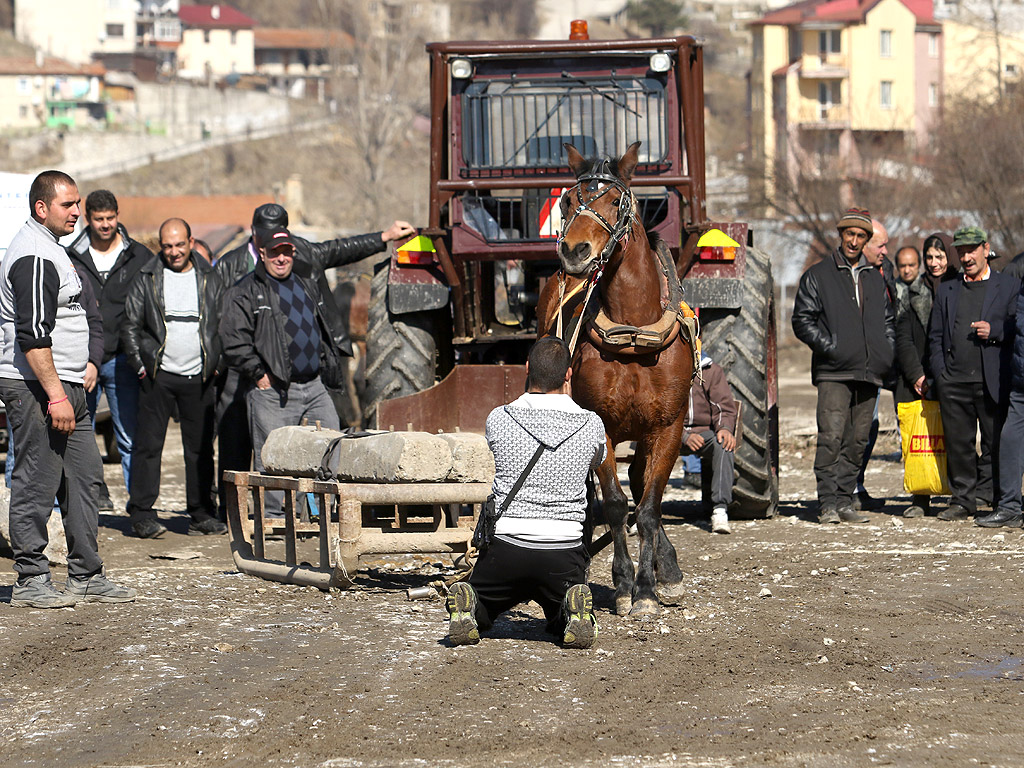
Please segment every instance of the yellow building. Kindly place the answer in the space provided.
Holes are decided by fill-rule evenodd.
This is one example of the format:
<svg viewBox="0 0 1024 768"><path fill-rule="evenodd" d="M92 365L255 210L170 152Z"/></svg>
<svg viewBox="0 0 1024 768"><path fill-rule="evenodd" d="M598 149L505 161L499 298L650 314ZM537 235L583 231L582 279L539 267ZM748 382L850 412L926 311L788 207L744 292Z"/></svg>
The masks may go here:
<svg viewBox="0 0 1024 768"><path fill-rule="evenodd" d="M103 96L104 67L97 63L78 65L37 52L35 56L0 57L0 132L22 129L34 129L42 127L61 128L104 127L106 120L106 109Z"/></svg>
<svg viewBox="0 0 1024 768"><path fill-rule="evenodd" d="M937 115L942 96L942 29L933 17L931 0L808 0L770 12L753 23L753 60L750 81L751 151L756 164L764 170L764 187L769 199L783 182L795 188L808 179L826 182L840 178L846 186L843 203L853 203L849 182L862 175L877 158L900 156L927 139L929 126Z"/></svg>
<svg viewBox="0 0 1024 768"><path fill-rule="evenodd" d="M177 49L178 75L188 78L201 78L234 74L247 74L255 72L254 45L254 33L255 21L231 6L220 4L208 5L181 5L178 15L181 25L181 42Z"/></svg>
<svg viewBox="0 0 1024 768"><path fill-rule="evenodd" d="M997 36L990 20L967 18L965 14L963 18L943 20L943 34L946 49L944 75L946 93L952 97L963 95L975 99L994 100L1007 90L1018 87L1024 75L1024 39L1020 32L1012 32L1009 26Z"/></svg>

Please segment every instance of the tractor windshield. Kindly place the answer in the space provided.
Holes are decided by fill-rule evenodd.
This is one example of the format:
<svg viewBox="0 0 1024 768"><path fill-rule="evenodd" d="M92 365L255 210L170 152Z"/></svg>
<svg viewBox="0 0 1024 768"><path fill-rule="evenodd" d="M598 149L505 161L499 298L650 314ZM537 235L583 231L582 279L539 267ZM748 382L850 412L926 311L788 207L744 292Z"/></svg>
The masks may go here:
<svg viewBox="0 0 1024 768"><path fill-rule="evenodd" d="M666 89L660 80L641 77L582 77L563 72L559 77L515 77L480 80L470 83L462 94L462 141L464 173L468 175L504 170L560 168L565 166L563 143L572 143L586 156L615 154L635 141L641 141L640 160L641 165L664 163L667 153Z"/></svg>

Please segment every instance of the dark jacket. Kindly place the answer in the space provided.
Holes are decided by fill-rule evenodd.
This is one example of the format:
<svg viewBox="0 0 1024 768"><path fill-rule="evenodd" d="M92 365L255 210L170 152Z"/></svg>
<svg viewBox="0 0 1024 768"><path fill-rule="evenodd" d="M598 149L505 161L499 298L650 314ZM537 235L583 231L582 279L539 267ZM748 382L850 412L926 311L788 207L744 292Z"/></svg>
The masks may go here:
<svg viewBox="0 0 1024 768"><path fill-rule="evenodd" d="M982 345L982 362L984 383L989 396L999 404L1009 392L1010 360L1013 349L1016 321L1017 301L1020 285L1016 279L991 270L986 289L980 320L987 321L991 327L989 339ZM952 332L956 316L958 302L963 286L963 277L940 285L936 294L929 322L929 349L932 371L941 391L942 378L946 369L946 356L952 351Z"/></svg>
<svg viewBox="0 0 1024 768"><path fill-rule="evenodd" d="M220 326L220 335L227 364L238 371L241 377L254 383L268 373L277 386L286 387L291 377L291 362L288 350L289 340L285 331L286 318L280 306L277 293L270 281L274 279L267 274L261 262L254 270L228 290L223 299L223 310ZM326 387L340 384L340 352L331 336L322 292L309 264L295 260L292 273L313 302L321 336L320 375Z"/></svg>
<svg viewBox="0 0 1024 768"><path fill-rule="evenodd" d="M88 361L98 368L103 364L104 349L104 339L103 322L98 303L90 280L81 279L82 291L80 300L85 310L89 329L89 340Z"/></svg>
<svg viewBox="0 0 1024 768"><path fill-rule="evenodd" d="M119 223L118 230L124 244L124 249L117 259L105 280L100 276L89 251L91 229L87 226L66 250L81 278L90 280L102 315L104 332L104 350L103 363L122 351L120 347L120 335L126 297L130 286L138 272L154 255L149 249L130 238L124 226Z"/></svg>
<svg viewBox="0 0 1024 768"><path fill-rule="evenodd" d="M1011 385L1016 392L1024 392L1024 286L1017 296L1016 304L1017 308L1016 317L1016 331L1013 343L1013 351L1011 363ZM1021 439L1018 435L1016 439Z"/></svg>
<svg viewBox="0 0 1024 768"><path fill-rule="evenodd" d="M801 279L794 305L792 324L795 335L812 349L812 381L815 385L820 381L855 381L881 385L894 360L894 310L888 299L882 275L862 257L852 269L838 249L823 260L807 269Z"/></svg>
<svg viewBox="0 0 1024 768"><path fill-rule="evenodd" d="M695 379L690 389L689 409L685 423L683 439L695 432L700 433L710 429L716 433L723 428L734 435L736 428L737 406L726 378L724 370L710 359L705 357L701 362L701 381Z"/></svg>
<svg viewBox="0 0 1024 768"><path fill-rule="evenodd" d="M907 402L921 399L914 388L915 383L924 375L928 389L925 394L926 399L935 399L934 377L932 373L928 339L928 325L934 298L931 280L922 273L908 286L901 302L902 306L897 313L895 346L899 379L895 393L896 403ZM949 268L941 282L959 279L960 275L955 268Z"/></svg>
<svg viewBox="0 0 1024 768"><path fill-rule="evenodd" d="M147 376L156 378L161 364L166 336L164 293L164 261L159 257L153 257L140 271L128 294L121 337L124 351L131 369L137 371L144 369ZM221 340L218 333L220 309L224 291L223 284L205 259L193 252L190 259L197 274L199 308L199 330L202 355L202 378L205 383L216 373L221 356Z"/></svg>
<svg viewBox="0 0 1024 768"><path fill-rule="evenodd" d="M382 232L377 232L316 243L292 236L296 246L296 262L301 261L307 263L316 277L324 304L326 320L337 349L347 356L352 356L353 352L348 332L348 322L338 307L329 286L324 270L352 263L384 250L386 245L381 239ZM225 254L217 263L216 268L226 286L231 287L252 271L259 258L251 237L246 243Z"/></svg>

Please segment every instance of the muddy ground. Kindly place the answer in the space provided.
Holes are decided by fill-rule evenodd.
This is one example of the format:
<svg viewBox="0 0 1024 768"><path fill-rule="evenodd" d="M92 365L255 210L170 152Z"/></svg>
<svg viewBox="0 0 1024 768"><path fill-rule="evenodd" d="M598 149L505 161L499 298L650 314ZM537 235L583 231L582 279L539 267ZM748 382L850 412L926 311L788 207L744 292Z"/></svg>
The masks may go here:
<svg viewBox="0 0 1024 768"><path fill-rule="evenodd" d="M1023 690L1021 578L1024 544L1020 530L993 531L929 518L905 520L898 516L905 505L895 435L883 432L868 478L869 489L891 502L867 524L820 527L812 521L813 390L809 383L807 354L794 348L781 356L782 507L773 520L737 523L731 536L711 536L693 492L674 482L664 516L691 594L683 604L643 621L611 615L610 550L596 558L592 573L601 624L597 647L589 652L566 652L548 640L535 605L508 615L478 647L448 648L441 601L409 602L403 589L452 573L449 562L433 557L369 561L354 590L332 594L256 580L234 570L225 538L188 538L180 511L164 514L172 531L157 542L128 538L123 514L102 516L101 547L112 576L139 589L139 602L126 606L88 605L53 612L10 608L10 586L0 587L0 766L451 766L1022 765L1024 737L1017 722ZM179 441L169 440L162 508L183 509ZM116 501L124 501L118 466L105 468ZM196 553L190 561L155 557ZM10 573L11 560L0 558L0 570Z"/></svg>

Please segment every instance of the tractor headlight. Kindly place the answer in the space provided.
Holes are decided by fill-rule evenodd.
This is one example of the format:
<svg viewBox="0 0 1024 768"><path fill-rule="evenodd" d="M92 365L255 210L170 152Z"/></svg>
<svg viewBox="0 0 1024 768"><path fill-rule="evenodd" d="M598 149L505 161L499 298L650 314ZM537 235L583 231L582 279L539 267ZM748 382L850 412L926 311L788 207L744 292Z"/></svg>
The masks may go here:
<svg viewBox="0 0 1024 768"><path fill-rule="evenodd" d="M460 59L451 60L451 74L454 79L467 79L471 77L473 73L473 64L467 59Z"/></svg>
<svg viewBox="0 0 1024 768"><path fill-rule="evenodd" d="M649 62L650 69L655 72L661 73L669 71L671 67L671 57L666 53L659 52L651 55Z"/></svg>

